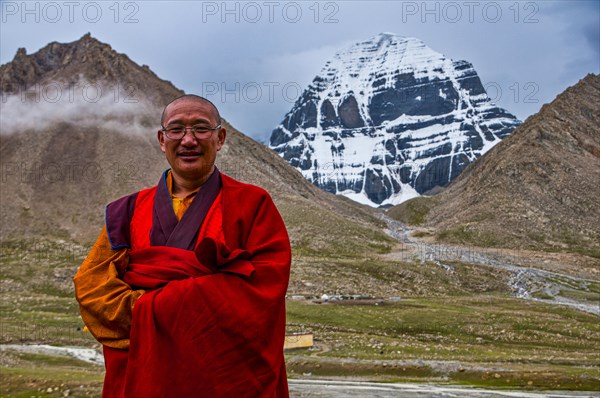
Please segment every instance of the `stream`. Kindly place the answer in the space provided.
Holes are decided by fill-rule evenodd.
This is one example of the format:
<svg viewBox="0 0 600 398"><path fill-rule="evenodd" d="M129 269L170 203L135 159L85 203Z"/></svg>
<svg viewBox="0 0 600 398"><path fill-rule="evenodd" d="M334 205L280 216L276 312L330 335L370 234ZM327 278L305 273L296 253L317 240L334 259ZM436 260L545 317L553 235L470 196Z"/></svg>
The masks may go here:
<svg viewBox="0 0 600 398"><path fill-rule="evenodd" d="M560 291L567 290L581 292L589 292L588 286L596 281L530 267L526 267L516 264L517 257L506 253L493 253L495 249L491 249L491 253L485 253L485 248L471 247L464 247L437 243L433 244L418 240L410 236L412 229L404 224L380 212L377 216L387 224L386 233L410 249L410 253L404 252L400 253L406 261L416 259L422 262L432 262L449 272L454 272L454 267L444 262L457 261L499 268L509 271L512 275L508 283L515 296L523 299L567 306L600 316L600 296L597 302L581 301L562 296ZM536 293L544 298L535 297Z"/></svg>

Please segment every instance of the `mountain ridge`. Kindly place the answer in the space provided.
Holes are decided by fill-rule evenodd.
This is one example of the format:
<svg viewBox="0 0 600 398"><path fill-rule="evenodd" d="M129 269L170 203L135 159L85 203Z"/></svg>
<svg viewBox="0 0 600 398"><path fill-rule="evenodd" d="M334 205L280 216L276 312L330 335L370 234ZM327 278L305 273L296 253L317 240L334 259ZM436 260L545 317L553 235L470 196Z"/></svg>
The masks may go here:
<svg viewBox="0 0 600 398"><path fill-rule="evenodd" d="M83 81L87 83L105 82L118 83L119 94L131 100L139 100L143 97L154 104L163 103L174 91L183 95L183 91L179 90L169 81L161 79L146 65L140 67L125 54L116 52L109 44L101 42L87 33L78 40L67 43L51 42L36 52L28 55L25 48L19 48L12 61L0 66L0 79L4 95L19 94L31 88L34 84L43 85L52 82L59 82L65 84L61 88L65 90ZM148 83L142 85L142 81Z"/></svg>
<svg viewBox="0 0 600 398"><path fill-rule="evenodd" d="M538 113L531 116L508 137L471 165L445 190L436 196L413 199L391 210L389 214L407 222L412 209L420 208L422 226L433 228L440 239L448 241L483 245L517 247L542 250L570 250L600 256L600 209L598 205L600 173L600 106L597 101L600 96L600 75L590 74L558 95L551 103L543 105Z"/></svg>

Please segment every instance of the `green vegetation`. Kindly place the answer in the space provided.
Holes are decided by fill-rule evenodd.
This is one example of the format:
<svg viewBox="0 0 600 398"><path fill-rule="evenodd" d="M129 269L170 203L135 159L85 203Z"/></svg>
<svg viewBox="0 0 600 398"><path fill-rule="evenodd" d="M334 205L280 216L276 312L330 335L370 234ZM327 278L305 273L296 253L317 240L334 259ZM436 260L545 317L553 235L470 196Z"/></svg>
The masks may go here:
<svg viewBox="0 0 600 398"><path fill-rule="evenodd" d="M90 335L82 331L84 325L80 318L78 305L74 298L72 279L79 264L83 261L88 249L79 245L58 241L32 240L34 241L4 242L0 245L2 264L2 280L3 288L0 294L0 313L2 317L2 327L0 334L0 343L26 343L35 342L59 345L83 345L88 346L95 343Z"/></svg>
<svg viewBox="0 0 600 398"><path fill-rule="evenodd" d="M437 239L445 242L456 243L470 243L475 241L476 235L475 231L469 230L465 225L461 225L454 228L448 229L442 231L437 234Z"/></svg>
<svg viewBox="0 0 600 398"><path fill-rule="evenodd" d="M431 208L437 204L439 198L433 197L417 197L394 207L387 212L389 216L406 224L418 226L424 224L427 216Z"/></svg>
<svg viewBox="0 0 600 398"><path fill-rule="evenodd" d="M415 262L411 255L395 259L376 255L388 252L390 243L365 227L347 228L343 233L360 237L353 246L336 235L319 250L312 239L294 244L294 262L290 292L311 292L316 297L323 293L370 294L374 299L362 301L348 300L317 304L309 300L288 300L288 331L313 331L316 344L314 348L286 352L289 377L347 377L365 380L434 382L521 389L559 389L600 390L600 328L597 316L566 307L512 298L506 282L510 276L506 271L454 261L445 261L451 272L432 262ZM65 242L40 241L30 242L5 242L0 246L2 263L0 302L1 325L0 342L6 344L47 344L62 346L99 347L92 336L85 332L73 294L72 277L89 248ZM69 389L69 396L99 396L104 368L66 357L56 357L5 350L0 352L2 378L1 397L60 397ZM556 282L565 286L561 296L592 302L600 293L600 282L587 281L575 282L557 275ZM343 256L331 255L337 248L349 249ZM330 220L332 233L344 223L336 225ZM392 296L401 296L399 301L385 300ZM306 215L306 223L315 221Z"/></svg>
<svg viewBox="0 0 600 398"><path fill-rule="evenodd" d="M423 237L432 236L430 235L432 234L426 231L417 231L412 234L413 237L418 237L416 238Z"/></svg>
<svg viewBox="0 0 600 398"><path fill-rule="evenodd" d="M426 298L415 297L397 302L370 303L361 305L350 302L325 303L320 305L304 302L288 302L288 323L314 333L317 344L314 350L295 351L289 354L291 373L298 375L309 372L316 375L329 376L341 373L369 378L373 380L400 381L426 380L447 378L449 382L495 387L544 388L562 388L588 390L600 390L599 364L600 332L597 316L558 306L529 302L502 295L495 294L457 297Z"/></svg>
<svg viewBox="0 0 600 398"><path fill-rule="evenodd" d="M64 357L53 357L42 355L27 354L11 351L2 351L0 355L0 359L4 366L1 369L2 386L0 392L2 397L26 398L33 397L81 397L100 396L102 388L103 374L103 367L86 363L72 358Z"/></svg>
<svg viewBox="0 0 600 398"><path fill-rule="evenodd" d="M549 248L545 251L552 252L566 252L575 253L595 258L600 259L600 248L595 248L585 247L577 245L569 246L568 249L560 248Z"/></svg>
<svg viewBox="0 0 600 398"><path fill-rule="evenodd" d="M559 294L563 297L568 298L582 302L588 302L591 304L596 304L600 305L600 293L596 292L589 292L577 290L568 290L564 289L566 290L561 290Z"/></svg>
<svg viewBox="0 0 600 398"><path fill-rule="evenodd" d="M531 294L532 297L537 299L546 300L553 300L554 298L555 297L542 291L536 291Z"/></svg>
<svg viewBox="0 0 600 398"><path fill-rule="evenodd" d="M464 225L459 225L455 227L443 230L437 233L436 238L440 241L449 243L466 244L471 244L482 247L506 247L506 241L501 237L493 233L482 231L477 231Z"/></svg>
<svg viewBox="0 0 600 398"><path fill-rule="evenodd" d="M514 236L501 233L493 233L485 231L479 231L464 225L460 225L442 230L436 233L436 239L442 242L460 244L470 244L482 247L513 248L519 249L536 250L551 253L573 253L595 258L600 259L600 249L581 245L579 241L575 244L568 244L557 246L547 242L554 237L546 237L537 233L527 233L527 239L514 240Z"/></svg>
<svg viewBox="0 0 600 398"><path fill-rule="evenodd" d="M331 257L335 258L342 257L349 258L364 257L364 253L379 254L388 253L395 241L384 232L385 223L374 218L367 223L359 219L348 219L336 213L330 211L326 212L316 205L309 205L305 202L297 202L282 203L279 207L287 226L294 226L288 228L294 250L304 256L323 257Z"/></svg>

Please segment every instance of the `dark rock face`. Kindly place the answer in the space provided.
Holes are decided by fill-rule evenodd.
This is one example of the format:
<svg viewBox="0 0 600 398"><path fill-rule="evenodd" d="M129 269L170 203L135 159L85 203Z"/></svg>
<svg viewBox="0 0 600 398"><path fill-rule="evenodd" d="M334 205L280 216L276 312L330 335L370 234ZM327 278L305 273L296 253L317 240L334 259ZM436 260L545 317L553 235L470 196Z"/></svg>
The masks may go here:
<svg viewBox="0 0 600 398"><path fill-rule="evenodd" d="M396 204L437 187L443 187L462 172L466 166L503 139L520 123L514 116L491 103L472 65L465 61L453 61L432 50L417 39L381 34L336 54L304 92L271 136L270 147L300 170L307 179L323 189L374 206Z"/></svg>
<svg viewBox="0 0 600 398"><path fill-rule="evenodd" d="M355 128L364 127L364 123L361 117L358 107L357 101L353 95L349 95L341 101L339 108L339 116L341 120L342 125L347 128Z"/></svg>

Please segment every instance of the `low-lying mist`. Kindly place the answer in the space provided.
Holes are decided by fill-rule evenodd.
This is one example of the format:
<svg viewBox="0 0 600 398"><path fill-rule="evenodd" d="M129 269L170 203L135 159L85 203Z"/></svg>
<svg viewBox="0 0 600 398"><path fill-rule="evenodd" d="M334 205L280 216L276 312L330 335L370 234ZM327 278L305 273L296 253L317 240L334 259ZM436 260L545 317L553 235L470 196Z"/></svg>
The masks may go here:
<svg viewBox="0 0 600 398"><path fill-rule="evenodd" d="M1 93L0 112L0 134L7 135L18 133L27 130L43 131L48 127L57 123L66 123L115 131L125 134L151 135L160 128L160 118L162 110L139 96L133 97L129 96L121 89L106 84L102 85L83 82L69 86L58 82L52 82L34 86L20 92L6 93Z"/></svg>

